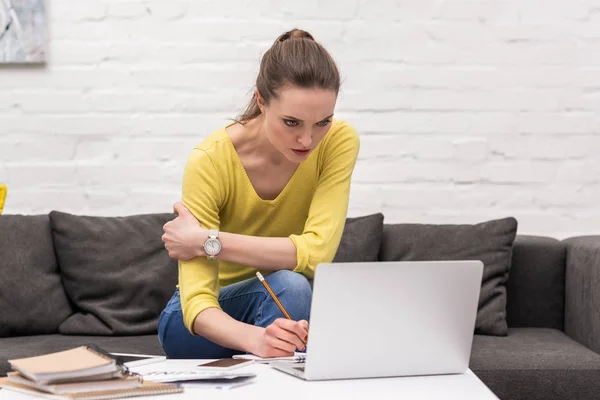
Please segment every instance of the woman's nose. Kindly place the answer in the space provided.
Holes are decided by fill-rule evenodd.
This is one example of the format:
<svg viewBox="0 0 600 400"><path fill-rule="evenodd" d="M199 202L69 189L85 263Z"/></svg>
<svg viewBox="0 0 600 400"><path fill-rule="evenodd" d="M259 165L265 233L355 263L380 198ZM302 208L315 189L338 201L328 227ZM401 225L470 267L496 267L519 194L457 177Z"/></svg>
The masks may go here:
<svg viewBox="0 0 600 400"><path fill-rule="evenodd" d="M299 136L298 141L301 144L306 148L309 147L312 142L312 136L311 132L304 132Z"/></svg>

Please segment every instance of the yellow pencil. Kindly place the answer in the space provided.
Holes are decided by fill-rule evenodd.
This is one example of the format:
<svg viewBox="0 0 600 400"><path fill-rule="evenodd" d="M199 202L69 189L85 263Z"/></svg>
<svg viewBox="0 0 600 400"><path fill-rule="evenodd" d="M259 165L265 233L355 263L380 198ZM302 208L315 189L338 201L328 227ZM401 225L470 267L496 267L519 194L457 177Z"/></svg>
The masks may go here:
<svg viewBox="0 0 600 400"><path fill-rule="evenodd" d="M260 272L257 271L256 274L258 278L262 283L275 302L282 312L286 318L290 320L292 319L281 303L268 284Z"/></svg>
<svg viewBox="0 0 600 400"><path fill-rule="evenodd" d="M279 300L266 281L260 272L257 271L256 274L258 278L264 286L277 305L288 320L292 320L292 319ZM306 339L301 339L302 341L305 345L307 344Z"/></svg>

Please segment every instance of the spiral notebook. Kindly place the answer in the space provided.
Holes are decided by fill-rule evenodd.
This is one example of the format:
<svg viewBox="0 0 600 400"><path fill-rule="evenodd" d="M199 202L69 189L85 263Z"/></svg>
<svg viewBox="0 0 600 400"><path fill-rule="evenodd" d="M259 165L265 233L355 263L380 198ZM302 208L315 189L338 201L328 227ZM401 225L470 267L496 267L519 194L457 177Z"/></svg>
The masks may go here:
<svg viewBox="0 0 600 400"><path fill-rule="evenodd" d="M54 394L68 394L72 393L96 391L130 389L140 387L143 381L137 377L132 376L103 380L81 381L77 382L45 384L39 383L29 379L16 372L9 372L7 377L10 382L26 386L41 391Z"/></svg>
<svg viewBox="0 0 600 400"><path fill-rule="evenodd" d="M67 400L73 399L82 400L104 400L143 396L163 395L183 392L183 388L172 384L144 381L140 387L128 389L83 392L59 395L46 393L27 386L11 382L6 378L0 378L0 387L3 390L8 390L48 399Z"/></svg>

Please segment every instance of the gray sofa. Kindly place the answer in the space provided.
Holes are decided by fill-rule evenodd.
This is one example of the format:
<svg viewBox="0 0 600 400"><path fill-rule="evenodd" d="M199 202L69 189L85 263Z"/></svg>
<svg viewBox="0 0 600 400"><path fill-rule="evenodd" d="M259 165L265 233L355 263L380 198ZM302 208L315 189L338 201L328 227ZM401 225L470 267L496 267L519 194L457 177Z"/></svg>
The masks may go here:
<svg viewBox="0 0 600 400"><path fill-rule="evenodd" d="M452 226L384 224L382 214L375 215L348 219L335 261L388 261L392 259L475 258L486 260L486 268L504 258L509 260L508 270L496 272L495 288L484 287L492 300L480 303L482 322L475 331L470 368L501 399L600 399L600 236L576 237L561 241L547 237L516 235L516 220L470 225ZM160 240L163 224L174 217L171 213L120 217L86 217L53 211L48 215L0 215L0 377L9 371L8 359L35 355L61 350L91 342L113 352L163 354L155 330L159 314L171 295L177 282L177 262L168 258ZM493 307L501 310L492 315L484 309ZM446 253L435 253L435 249L445 249ZM424 249L421 255L416 249L420 246Z"/></svg>

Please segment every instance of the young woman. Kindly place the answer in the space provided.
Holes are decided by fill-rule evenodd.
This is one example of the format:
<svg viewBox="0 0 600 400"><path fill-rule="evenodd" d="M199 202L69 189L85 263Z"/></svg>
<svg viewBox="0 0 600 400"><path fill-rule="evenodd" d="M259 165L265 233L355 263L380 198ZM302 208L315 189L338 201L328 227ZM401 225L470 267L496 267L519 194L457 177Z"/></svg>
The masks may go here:
<svg viewBox="0 0 600 400"><path fill-rule="evenodd" d="M305 349L312 291L309 282L318 264L332 261L339 245L347 214L351 178L359 150L359 137L354 128L344 121L332 119L340 85L339 72L330 54L305 31L295 29L280 36L262 58L254 95L243 115L235 122L213 133L194 149L185 166L181 202L174 205L178 217L164 226L163 241L171 257L179 260L179 285L159 319L159 339L169 358L223 358L242 353L251 353L264 357L286 356ZM255 275L259 270L292 318L287 320Z"/></svg>

